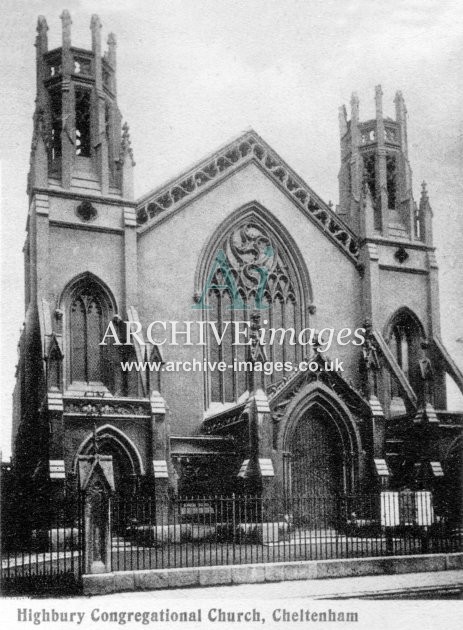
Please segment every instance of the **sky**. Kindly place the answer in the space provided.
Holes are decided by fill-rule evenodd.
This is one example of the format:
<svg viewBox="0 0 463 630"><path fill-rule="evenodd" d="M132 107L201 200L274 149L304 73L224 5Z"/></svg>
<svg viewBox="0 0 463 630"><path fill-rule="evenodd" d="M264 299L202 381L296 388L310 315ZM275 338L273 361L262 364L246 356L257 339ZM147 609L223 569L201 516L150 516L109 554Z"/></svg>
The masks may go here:
<svg viewBox="0 0 463 630"><path fill-rule="evenodd" d="M11 405L19 332L24 316L22 247L24 242L28 203L26 192L35 92L35 32L38 14L47 17L50 50L61 44L61 12L66 7L72 15L72 45L90 49L90 16L97 12L103 24L103 42L112 30L118 41L118 102L124 118L129 123L135 159L135 188L137 197L175 175L252 126L325 201L338 202L337 179L339 160L338 106L349 103L353 90L359 94L361 121L374 116L374 86L381 83L384 94L384 115L394 116L393 98L397 89L403 91L409 115L408 136L415 199L419 198L421 180L426 180L434 216L434 238L440 270L440 289L443 343L463 368L463 202L463 109L463 4L458 0L188 0L2 0L0 133L1 183L0 239L1 253L1 378L0 382L1 444L4 460L10 456Z"/></svg>

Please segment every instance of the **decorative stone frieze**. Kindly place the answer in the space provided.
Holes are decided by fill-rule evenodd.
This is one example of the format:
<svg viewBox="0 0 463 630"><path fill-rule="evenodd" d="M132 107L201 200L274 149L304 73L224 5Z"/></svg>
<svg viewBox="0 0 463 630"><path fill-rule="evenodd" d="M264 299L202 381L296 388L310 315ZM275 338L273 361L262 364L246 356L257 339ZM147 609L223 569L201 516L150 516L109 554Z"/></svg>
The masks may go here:
<svg viewBox="0 0 463 630"><path fill-rule="evenodd" d="M347 256L357 264L359 256L359 246L355 236L330 207L321 200L270 148L255 132L251 131L226 147L210 159L174 182L144 198L136 213L139 225L152 224L159 216L177 209L186 198L191 199L204 190L204 188L228 174L237 166L247 162L254 161L258 163L278 186L296 202L320 229L344 251Z"/></svg>
<svg viewBox="0 0 463 630"><path fill-rule="evenodd" d="M110 402L106 401L93 401L91 402L87 399L77 400L79 399L64 400L64 414L70 415L126 416L150 417L151 413L149 403L145 404L125 401Z"/></svg>

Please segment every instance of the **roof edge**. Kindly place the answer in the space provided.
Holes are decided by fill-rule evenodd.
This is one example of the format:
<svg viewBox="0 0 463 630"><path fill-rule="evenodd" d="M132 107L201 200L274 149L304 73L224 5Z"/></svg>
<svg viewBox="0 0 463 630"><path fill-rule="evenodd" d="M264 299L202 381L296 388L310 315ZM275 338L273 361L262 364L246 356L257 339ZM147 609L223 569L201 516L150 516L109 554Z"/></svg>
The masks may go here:
<svg viewBox="0 0 463 630"><path fill-rule="evenodd" d="M252 128L239 136L230 143L224 145L181 175L140 198L138 205L137 217L140 234L150 229L173 214L187 203L217 184L240 168L251 162L256 163L271 180L285 193L320 230L324 232L351 261L359 267L359 238L331 208L312 189Z"/></svg>

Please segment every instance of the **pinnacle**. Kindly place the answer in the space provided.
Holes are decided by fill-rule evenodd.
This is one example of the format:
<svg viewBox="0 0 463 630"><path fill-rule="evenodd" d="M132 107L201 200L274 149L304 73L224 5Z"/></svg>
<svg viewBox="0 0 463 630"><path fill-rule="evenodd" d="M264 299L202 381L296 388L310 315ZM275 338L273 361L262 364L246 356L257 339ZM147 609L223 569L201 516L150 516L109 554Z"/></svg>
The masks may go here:
<svg viewBox="0 0 463 630"><path fill-rule="evenodd" d="M421 197L424 201L425 198L427 201L428 197L428 194L426 181L423 180L422 184L421 185L422 189L421 193Z"/></svg>
<svg viewBox="0 0 463 630"><path fill-rule="evenodd" d="M63 25L68 25L72 23L71 17L69 11L66 9L64 9L60 17L63 22Z"/></svg>
<svg viewBox="0 0 463 630"><path fill-rule="evenodd" d="M95 29L103 27L102 26L99 16L97 14L93 14L91 18L90 27L91 29Z"/></svg>
<svg viewBox="0 0 463 630"><path fill-rule="evenodd" d="M49 30L47 22L45 16L41 15L38 16L37 27L37 32L41 33L42 32L47 31Z"/></svg>

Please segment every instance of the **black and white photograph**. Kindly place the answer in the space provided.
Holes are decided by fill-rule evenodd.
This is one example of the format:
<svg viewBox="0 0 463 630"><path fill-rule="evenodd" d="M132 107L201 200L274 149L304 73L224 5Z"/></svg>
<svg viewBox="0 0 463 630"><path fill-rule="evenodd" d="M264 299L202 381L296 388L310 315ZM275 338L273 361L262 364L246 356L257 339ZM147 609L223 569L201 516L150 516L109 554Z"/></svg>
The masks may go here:
<svg viewBox="0 0 463 630"><path fill-rule="evenodd" d="M289 628L317 625L413 629L458 628L463 607L463 10L458 0L10 0L2 5L1 69L1 425L1 615L7 628L112 628Z"/></svg>

